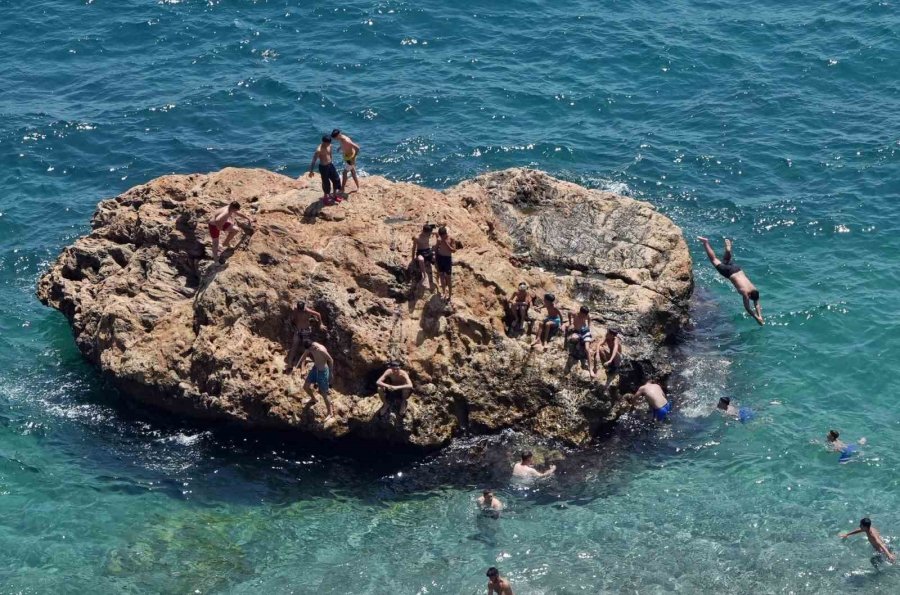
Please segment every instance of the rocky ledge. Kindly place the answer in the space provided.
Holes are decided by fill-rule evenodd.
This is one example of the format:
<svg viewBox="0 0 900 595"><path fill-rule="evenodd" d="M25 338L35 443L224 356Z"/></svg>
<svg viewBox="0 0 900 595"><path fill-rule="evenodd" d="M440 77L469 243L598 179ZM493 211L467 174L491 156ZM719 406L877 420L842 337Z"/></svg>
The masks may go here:
<svg viewBox="0 0 900 595"><path fill-rule="evenodd" d="M130 398L184 416L266 430L285 430L316 439L355 439L428 447L444 446L454 435L494 433L509 427L571 444L582 444L633 407L629 393L649 375L665 378L671 371L669 347L685 324L693 285L690 255L679 227L646 203L557 180L540 171L516 169L486 174L441 192L377 177L365 177L362 190L338 205L321 207L317 187L269 171L229 168L209 175L168 175L100 203L89 234L68 247L39 282L38 297L67 316L80 351ZM564 312L584 303L591 307L595 337L612 325L622 334L625 358L620 379L605 391L603 372L595 381L578 365L565 375L566 354L558 337L546 351L529 349L529 336L507 336L504 319L507 297L523 279L538 294L554 292ZM287 316L299 299L323 314L327 331L313 338L328 347L335 361L332 397L337 415L327 419L321 398L312 403L302 389L303 373L283 374L292 332ZM453 305L424 288L413 290L408 279L412 238L426 221L445 223L464 248L455 255ZM221 265L212 264L207 220L214 210L236 199L258 222L253 232L241 234ZM374 383L390 358L403 361L416 386L404 419L376 417L380 404Z"/></svg>

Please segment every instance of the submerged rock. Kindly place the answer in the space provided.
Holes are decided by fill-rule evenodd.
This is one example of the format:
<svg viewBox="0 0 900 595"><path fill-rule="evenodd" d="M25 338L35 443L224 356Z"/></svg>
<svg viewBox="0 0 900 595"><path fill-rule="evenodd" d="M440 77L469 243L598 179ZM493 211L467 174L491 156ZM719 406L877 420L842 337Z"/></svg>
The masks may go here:
<svg viewBox="0 0 900 595"><path fill-rule="evenodd" d="M90 233L66 249L39 282L38 297L68 317L79 349L129 397L178 414L261 429L278 429L323 439L351 438L428 447L442 446L459 433L483 434L513 428L579 445L632 408L628 394L647 377L669 375L669 346L687 321L688 302L693 286L690 256L680 229L646 203L557 180L539 171L515 169L484 175L441 192L377 177L365 178L362 190L339 205L322 207L309 184L264 170L228 169L208 175L165 176L99 204ZM553 291L562 310L576 310L582 302L590 306L597 340L609 325L621 331L625 358L621 377L607 394L602 371L595 381L578 365L565 375L566 354L558 337L547 351L529 349L530 336L507 336L504 317L507 297L523 279L537 295ZM312 403L302 389L303 371L283 375L292 335L287 315L299 299L323 314L328 331L312 337L328 347L335 361L333 396L337 416L326 420L321 397ZM464 247L455 255L453 307L426 289L411 290L408 274L414 236L426 220L446 225ZM213 210L235 200L257 219L256 232L242 234L222 265L212 264L206 223ZM405 419L379 419L375 381L391 358L403 360L416 386Z"/></svg>

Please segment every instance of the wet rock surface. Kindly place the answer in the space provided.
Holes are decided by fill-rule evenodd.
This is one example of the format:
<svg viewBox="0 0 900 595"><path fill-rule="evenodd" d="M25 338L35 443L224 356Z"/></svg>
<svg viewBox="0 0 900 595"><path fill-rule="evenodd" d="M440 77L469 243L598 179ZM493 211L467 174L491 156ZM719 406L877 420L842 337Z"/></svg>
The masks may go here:
<svg viewBox="0 0 900 595"><path fill-rule="evenodd" d="M488 434L511 428L577 446L633 408L629 393L648 376L666 377L671 371L669 346L687 323L688 301L693 288L690 257L680 229L646 203L560 181L536 170L515 169L487 174L441 192L377 177L364 178L362 189L343 203L323 207L310 184L263 170L227 169L208 175L165 176L99 204L90 233L66 249L39 282L38 297L67 316L82 354L111 378L126 396L180 415L260 429L279 429L323 440L352 439L425 447L440 447L459 434ZM589 305L597 339L611 326L621 332L625 358L620 378L606 391L603 371L595 380L577 363L565 374L567 355L558 336L546 350L530 348L531 336L506 330L506 299L521 280L537 295L553 292L563 312ZM332 397L337 415L327 419L321 396L312 401L302 388L305 373L283 374L293 333L287 318L298 299L323 314L327 331L312 334L334 357ZM463 247L454 257L453 302L409 281L413 237L426 221L445 224ZM221 265L212 263L207 222L213 211L235 200L257 221L255 229L242 232ZM405 416L379 418L375 382L389 359L401 359L416 385Z"/></svg>

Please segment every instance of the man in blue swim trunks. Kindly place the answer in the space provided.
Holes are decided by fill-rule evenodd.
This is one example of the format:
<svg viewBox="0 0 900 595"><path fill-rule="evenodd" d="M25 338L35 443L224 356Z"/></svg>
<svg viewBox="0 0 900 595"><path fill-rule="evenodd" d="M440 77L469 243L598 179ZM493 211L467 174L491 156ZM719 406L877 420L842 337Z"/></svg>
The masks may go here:
<svg viewBox="0 0 900 595"><path fill-rule="evenodd" d="M717 409L723 413L736 419L743 423L750 421L754 416L753 410L748 407L736 407L731 404L731 397L721 397L718 402Z"/></svg>
<svg viewBox="0 0 900 595"><path fill-rule="evenodd" d="M857 444L851 443L847 444L839 439L840 435L838 431L831 429L826 436L827 442L827 446L829 450L840 453L839 463L843 464L849 462L852 456L858 452L858 448ZM858 441L858 445L866 445L866 439L861 437Z"/></svg>
<svg viewBox="0 0 900 595"><path fill-rule="evenodd" d="M635 397L645 397L651 416L659 422L665 421L671 410L671 403L667 399L663 388L658 384L652 381L648 381L635 392Z"/></svg>
<svg viewBox="0 0 900 595"><path fill-rule="evenodd" d="M329 393L331 382L331 375L334 365L332 358L325 347L317 342L313 342L308 339L303 342L305 350L300 359L298 366L301 370L307 359L312 360L313 364L305 380L304 389L309 396L315 401L315 395L312 388L316 385L326 404L327 414L326 419L333 417L334 413L333 407L329 397Z"/></svg>

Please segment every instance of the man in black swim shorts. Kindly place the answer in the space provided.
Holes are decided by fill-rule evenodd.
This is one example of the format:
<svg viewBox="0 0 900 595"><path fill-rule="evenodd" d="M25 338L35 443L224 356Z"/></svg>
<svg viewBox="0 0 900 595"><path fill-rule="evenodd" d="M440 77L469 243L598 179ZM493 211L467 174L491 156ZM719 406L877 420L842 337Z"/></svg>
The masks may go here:
<svg viewBox="0 0 900 595"><path fill-rule="evenodd" d="M413 259L417 263L420 274L420 278L419 283L424 284L427 278L431 290L434 291L433 266L435 260L431 240L433 232L436 226L430 223L426 223L423 227L421 233L413 237Z"/></svg>
<svg viewBox="0 0 900 595"><path fill-rule="evenodd" d="M724 240L725 245L724 260L719 260L706 237L698 237L699 241L703 244L707 257L720 274L730 280L738 292L742 296L745 309L760 325L764 325L760 303L760 297L759 292L742 269L732 261L732 242L728 239ZM751 307L751 300L754 305Z"/></svg>
<svg viewBox="0 0 900 595"><path fill-rule="evenodd" d="M382 406L376 415L383 417L389 413L392 402L399 403L398 415L401 420L404 416L407 408L408 398L413 388L412 382L407 372L402 369L399 362L390 361L387 369L376 382L379 396L382 402Z"/></svg>

